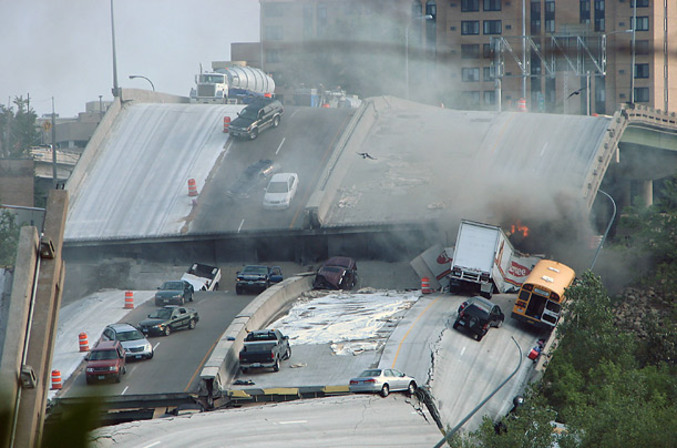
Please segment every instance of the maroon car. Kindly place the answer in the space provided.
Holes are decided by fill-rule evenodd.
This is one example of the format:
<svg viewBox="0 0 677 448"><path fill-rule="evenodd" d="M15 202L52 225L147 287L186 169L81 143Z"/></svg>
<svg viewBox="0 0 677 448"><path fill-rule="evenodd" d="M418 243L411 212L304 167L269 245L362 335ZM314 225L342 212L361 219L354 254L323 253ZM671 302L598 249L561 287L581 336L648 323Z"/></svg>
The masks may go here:
<svg viewBox="0 0 677 448"><path fill-rule="evenodd" d="M355 260L349 257L337 256L329 259L321 266L316 275L313 285L314 289L351 289L356 285L358 280L357 267Z"/></svg>

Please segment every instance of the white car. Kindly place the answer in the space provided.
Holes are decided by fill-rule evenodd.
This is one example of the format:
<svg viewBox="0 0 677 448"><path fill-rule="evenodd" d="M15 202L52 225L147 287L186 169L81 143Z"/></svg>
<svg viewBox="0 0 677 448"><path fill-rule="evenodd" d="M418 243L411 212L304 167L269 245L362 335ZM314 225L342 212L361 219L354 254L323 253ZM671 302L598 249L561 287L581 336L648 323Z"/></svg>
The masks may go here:
<svg viewBox="0 0 677 448"><path fill-rule="evenodd" d="M416 394L417 384L415 378L411 377L396 369L392 368L390 369L368 369L361 372L359 376L351 379L349 385L349 389L351 393L378 393L383 397L387 397L391 391L404 391L411 395Z"/></svg>
<svg viewBox="0 0 677 448"><path fill-rule="evenodd" d="M296 193L298 185L298 175L295 173L278 173L273 176L266 188L263 200L263 207L266 209L285 209L289 207Z"/></svg>

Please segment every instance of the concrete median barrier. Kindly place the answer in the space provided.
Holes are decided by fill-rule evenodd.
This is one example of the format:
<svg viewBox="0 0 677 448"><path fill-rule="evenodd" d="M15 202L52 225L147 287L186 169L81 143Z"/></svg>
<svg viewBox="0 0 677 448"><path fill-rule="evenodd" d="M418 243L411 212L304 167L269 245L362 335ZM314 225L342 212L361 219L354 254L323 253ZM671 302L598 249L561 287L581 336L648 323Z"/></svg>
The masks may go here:
<svg viewBox="0 0 677 448"><path fill-rule="evenodd" d="M302 294L312 288L313 273L297 275L267 289L250 303L233 321L226 329L203 368L200 377L199 395L211 399L223 396L223 392L232 381L236 374L239 366L239 360L238 356L246 334L250 331L262 328L290 307L293 302Z"/></svg>

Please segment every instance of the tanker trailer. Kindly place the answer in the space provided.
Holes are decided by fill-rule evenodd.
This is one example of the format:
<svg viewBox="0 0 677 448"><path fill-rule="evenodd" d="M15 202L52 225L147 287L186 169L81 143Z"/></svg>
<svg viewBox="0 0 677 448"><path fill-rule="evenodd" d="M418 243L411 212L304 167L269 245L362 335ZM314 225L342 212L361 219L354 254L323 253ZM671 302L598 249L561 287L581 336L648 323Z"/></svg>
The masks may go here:
<svg viewBox="0 0 677 448"><path fill-rule="evenodd" d="M191 90L191 100L200 103L248 103L257 98L273 95L275 88L274 80L259 68L232 64L226 64L217 61L212 63L213 72L200 72L196 77L196 88Z"/></svg>

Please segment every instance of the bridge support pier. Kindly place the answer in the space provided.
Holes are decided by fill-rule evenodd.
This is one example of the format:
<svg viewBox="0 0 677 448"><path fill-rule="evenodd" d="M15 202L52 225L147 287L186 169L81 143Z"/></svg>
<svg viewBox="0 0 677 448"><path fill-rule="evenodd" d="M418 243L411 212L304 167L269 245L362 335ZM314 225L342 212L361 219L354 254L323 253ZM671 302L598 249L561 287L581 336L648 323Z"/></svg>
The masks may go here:
<svg viewBox="0 0 677 448"><path fill-rule="evenodd" d="M653 180L645 180L642 185L642 197L645 208L653 205Z"/></svg>

